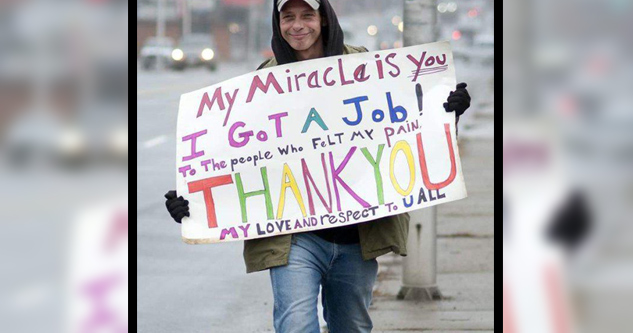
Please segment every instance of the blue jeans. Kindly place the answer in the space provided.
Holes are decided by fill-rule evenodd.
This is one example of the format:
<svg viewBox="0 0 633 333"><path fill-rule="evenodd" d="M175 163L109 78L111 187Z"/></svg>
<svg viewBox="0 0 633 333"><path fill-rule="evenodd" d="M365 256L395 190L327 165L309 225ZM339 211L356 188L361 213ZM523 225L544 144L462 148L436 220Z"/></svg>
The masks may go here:
<svg viewBox="0 0 633 333"><path fill-rule="evenodd" d="M324 318L331 333L371 332L373 325L368 311L372 297L372 291L376 278L378 265L375 259L364 261L361 256L360 244L340 245L328 242L311 233L293 234L288 265L271 268L270 273L274 299L274 326L277 333L320 333L317 309L319 286L322 286L322 302Z"/></svg>

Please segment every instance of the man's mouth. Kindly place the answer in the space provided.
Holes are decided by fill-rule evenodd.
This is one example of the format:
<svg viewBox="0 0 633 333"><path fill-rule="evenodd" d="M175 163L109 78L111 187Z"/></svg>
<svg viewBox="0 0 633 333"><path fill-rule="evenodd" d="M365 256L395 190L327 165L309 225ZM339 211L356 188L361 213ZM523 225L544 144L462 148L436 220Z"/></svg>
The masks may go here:
<svg viewBox="0 0 633 333"><path fill-rule="evenodd" d="M302 39L308 35L310 34L308 33L304 33L306 34L291 34L291 37L295 39Z"/></svg>

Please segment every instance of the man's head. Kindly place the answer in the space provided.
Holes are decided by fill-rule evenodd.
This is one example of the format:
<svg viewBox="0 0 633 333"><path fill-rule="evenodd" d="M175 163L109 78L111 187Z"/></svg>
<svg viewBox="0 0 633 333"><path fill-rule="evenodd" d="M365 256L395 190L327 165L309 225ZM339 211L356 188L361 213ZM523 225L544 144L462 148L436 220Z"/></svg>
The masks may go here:
<svg viewBox="0 0 633 333"><path fill-rule="evenodd" d="M280 28L283 39L291 46L299 60L311 59L323 56L323 39L321 35L321 28L326 24L321 15L318 9L320 5L320 0L277 0L277 9L279 10Z"/></svg>

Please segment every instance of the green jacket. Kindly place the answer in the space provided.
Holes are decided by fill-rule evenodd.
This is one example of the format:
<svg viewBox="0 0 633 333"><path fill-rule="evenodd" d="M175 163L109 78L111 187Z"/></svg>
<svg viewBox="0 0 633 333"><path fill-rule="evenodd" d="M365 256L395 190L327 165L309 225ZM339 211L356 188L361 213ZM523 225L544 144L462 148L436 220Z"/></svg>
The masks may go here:
<svg viewBox="0 0 633 333"><path fill-rule="evenodd" d="M390 252L406 256L407 252L406 248L410 218L408 213L399 214L376 221L358 224L359 236L363 260L369 260ZM247 273L259 271L274 267L288 264L288 259L290 251L292 234L247 240L244 243L244 257ZM344 45L344 54L367 52L367 48ZM277 63L274 57L265 61L259 68L276 67Z"/></svg>

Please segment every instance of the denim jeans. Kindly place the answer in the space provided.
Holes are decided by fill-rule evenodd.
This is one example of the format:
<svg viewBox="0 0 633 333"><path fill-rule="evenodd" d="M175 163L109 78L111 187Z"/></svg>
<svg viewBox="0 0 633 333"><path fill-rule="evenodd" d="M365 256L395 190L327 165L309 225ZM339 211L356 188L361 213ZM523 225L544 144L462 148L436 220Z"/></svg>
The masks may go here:
<svg viewBox="0 0 633 333"><path fill-rule="evenodd" d="M328 242L311 233L293 234L288 265L271 268L270 273L274 299L274 326L277 333L320 333L317 309L319 286L322 286L322 302L324 318L331 333L371 332L373 325L368 311L372 297L372 291L376 278L378 265L375 259L364 261L361 256L360 244L341 245Z"/></svg>

